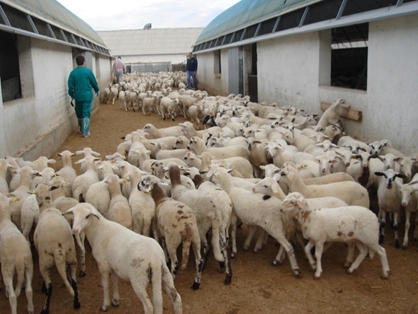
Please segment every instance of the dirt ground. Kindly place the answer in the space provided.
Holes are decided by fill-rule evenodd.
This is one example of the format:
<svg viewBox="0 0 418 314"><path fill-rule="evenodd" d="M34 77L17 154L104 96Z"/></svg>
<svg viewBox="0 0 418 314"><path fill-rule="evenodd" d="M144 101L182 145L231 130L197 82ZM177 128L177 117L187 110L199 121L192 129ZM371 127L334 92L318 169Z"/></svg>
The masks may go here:
<svg viewBox="0 0 418 314"><path fill-rule="evenodd" d="M243 251L243 244L247 231L246 225L238 229L238 254L232 261L233 278L231 285L223 285L224 275L211 255L202 276L201 287L196 292L190 288L193 282L195 267L191 256L186 271L180 271L175 280L175 285L182 298L184 313L224 313L228 314L263 313L418 313L418 261L417 243L412 238L411 232L408 250L394 248L393 233L388 225L384 245L391 270L391 274L388 280L382 280L380 276L382 272L380 260L377 253L373 259L366 258L357 271L349 276L343 266L347 250L344 244L335 244L323 254L323 274L320 280L313 280L313 271L304 257L301 247L295 247L296 257L302 273L298 279L292 273L288 259L281 265L275 267L270 265L279 250L272 239L258 254L252 251L254 243L248 251ZM134 130L141 128L147 123L162 127L179 123L183 119L178 119L174 122L165 122L159 116L153 115L144 117L142 112L125 112L117 105L101 105L92 117L91 138L83 139L76 130L59 149L57 153L67 149L73 152L89 146L103 157L114 152L118 144L122 141L121 137ZM87 276L78 279L81 307L78 311L72 308L72 299L54 269L52 273L53 292L50 308L50 313L98 313L103 300L100 276L94 259L91 254L91 249L87 244ZM110 307L109 313L143 313L142 305L128 282L119 281L120 307ZM33 296L36 314L41 311L44 297L41 291L42 281L38 266L38 257L34 249L34 263ZM26 313L27 303L23 291L18 300L18 313ZM9 313L10 309L7 299L0 297L0 313ZM168 297L164 294L164 313L172 313L173 309ZM59 156L55 155L50 157L57 160L56 169L60 168ZM403 237L403 223L400 229L400 236ZM73 161L80 159L77 155Z"/></svg>

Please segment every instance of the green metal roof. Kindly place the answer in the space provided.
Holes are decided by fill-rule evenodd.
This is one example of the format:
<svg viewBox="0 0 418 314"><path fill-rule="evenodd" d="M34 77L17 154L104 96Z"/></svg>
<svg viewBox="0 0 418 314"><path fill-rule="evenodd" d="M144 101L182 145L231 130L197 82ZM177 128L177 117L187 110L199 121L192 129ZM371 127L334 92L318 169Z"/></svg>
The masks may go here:
<svg viewBox="0 0 418 314"><path fill-rule="evenodd" d="M24 10L28 13L48 22L68 29L82 37L86 38L99 45L106 46L100 36L95 32L91 26L67 9L61 4L54 0L2 0L0 1L16 8Z"/></svg>
<svg viewBox="0 0 418 314"><path fill-rule="evenodd" d="M321 0L242 0L223 12L210 22L202 32L196 41L196 45L201 43L227 34L247 26L279 15L285 12L293 10L297 8L305 6Z"/></svg>

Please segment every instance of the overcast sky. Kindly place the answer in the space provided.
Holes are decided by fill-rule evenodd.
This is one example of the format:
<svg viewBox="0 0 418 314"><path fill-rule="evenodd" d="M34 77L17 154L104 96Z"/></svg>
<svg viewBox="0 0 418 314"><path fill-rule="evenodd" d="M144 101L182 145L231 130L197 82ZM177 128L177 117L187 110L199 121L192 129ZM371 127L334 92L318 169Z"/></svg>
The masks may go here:
<svg viewBox="0 0 418 314"><path fill-rule="evenodd" d="M152 23L152 28L168 28L191 27L206 27L208 23L221 13L240 1L238 0L190 0L186 1L164 0L118 0L114 1L92 0L57 0L66 8L89 24L95 30L142 29L146 23Z"/></svg>

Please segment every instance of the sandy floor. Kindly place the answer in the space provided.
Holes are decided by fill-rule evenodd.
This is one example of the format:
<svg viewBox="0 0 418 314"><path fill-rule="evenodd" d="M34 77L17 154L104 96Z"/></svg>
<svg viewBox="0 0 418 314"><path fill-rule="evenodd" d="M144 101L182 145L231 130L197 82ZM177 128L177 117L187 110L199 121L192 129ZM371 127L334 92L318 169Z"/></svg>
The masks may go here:
<svg viewBox="0 0 418 314"><path fill-rule="evenodd" d="M233 276L231 285L227 286L223 284L224 274L219 268L212 255L203 273L201 288L195 291L190 288L194 277L194 267L193 257L189 258L188 267L176 277L175 285L183 299L183 313L307 313L418 313L418 262L417 242L411 240L407 250L395 249L392 232L388 225L384 246L387 252L391 273L389 280L379 279L382 271L378 255L372 260L367 258L353 275L348 275L343 267L347 250L344 244L334 244L323 256L323 274L321 280L313 281L313 271L306 260L300 247L296 247L295 252L302 274L298 279L292 273L288 259L282 265L275 267L270 265L279 248L270 237L266 247L256 254L251 249L246 252L242 249L247 230L245 225L238 232L238 254L232 262ZM92 118L91 137L85 140L76 130L56 152L68 149L73 152L89 146L103 157L114 152L118 144L122 141L121 137L134 130L141 128L147 123L152 123L158 127L162 127L179 123L182 119L172 122L165 122L159 116L153 115L144 117L142 112L122 111L118 105L102 105ZM98 313L103 299L100 276L95 261L91 255L91 249L87 245L87 277L78 278L81 306L77 313ZM72 299L54 269L52 273L54 287L50 309L50 313L71 313L77 311L72 308ZM129 283L119 282L121 300L119 308L110 308L108 313L143 313L142 304L135 295ZM35 267L33 285L34 292L35 314L41 311L44 296L41 291L42 279L39 272L36 252L34 252ZM27 304L23 291L18 300L18 313L25 313ZM0 313L10 313L8 301L3 296L0 300ZM164 296L164 313L172 313L172 307L167 296ZM58 162L53 166L58 170L61 166L58 155L53 155ZM403 223L400 229L400 236L403 237ZM79 155L73 161L79 160Z"/></svg>

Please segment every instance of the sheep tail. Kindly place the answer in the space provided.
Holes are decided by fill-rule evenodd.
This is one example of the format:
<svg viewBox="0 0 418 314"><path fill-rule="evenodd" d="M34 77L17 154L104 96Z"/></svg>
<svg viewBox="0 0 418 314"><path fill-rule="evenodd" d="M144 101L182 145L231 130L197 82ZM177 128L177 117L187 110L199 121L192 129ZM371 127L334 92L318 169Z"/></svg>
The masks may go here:
<svg viewBox="0 0 418 314"><path fill-rule="evenodd" d="M182 270L186 269L189 255L192 238L192 234L191 236L192 231L190 230L190 226L187 226L187 230L188 229L186 233L188 235L184 240L183 238L182 249L182 263L181 268Z"/></svg>
<svg viewBox="0 0 418 314"><path fill-rule="evenodd" d="M376 252L373 250L369 248L369 255L370 259L374 259L373 258Z"/></svg>
<svg viewBox="0 0 418 314"><path fill-rule="evenodd" d="M73 289L67 278L66 271L66 252L61 249L58 249L54 250L54 258L57 270L61 277L67 289L74 298L75 293Z"/></svg>
<svg viewBox="0 0 418 314"><path fill-rule="evenodd" d="M224 262L225 261L222 252L221 254L220 241L220 224L218 215L216 214L214 218L213 216L212 223L212 237L211 241L213 249L215 259L220 262Z"/></svg>
<svg viewBox="0 0 418 314"><path fill-rule="evenodd" d="M16 297L19 297L23 283L25 276L25 264L24 259L21 255L16 261L15 267L17 276L17 279L15 291Z"/></svg>
<svg viewBox="0 0 418 314"><path fill-rule="evenodd" d="M154 313L162 313L163 311L163 305L162 286L162 281L163 271L162 267L156 265L155 264L153 268L151 264L149 266L152 272L152 276L151 280L152 284L153 301ZM166 263L162 259L161 264Z"/></svg>

